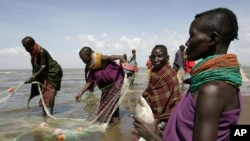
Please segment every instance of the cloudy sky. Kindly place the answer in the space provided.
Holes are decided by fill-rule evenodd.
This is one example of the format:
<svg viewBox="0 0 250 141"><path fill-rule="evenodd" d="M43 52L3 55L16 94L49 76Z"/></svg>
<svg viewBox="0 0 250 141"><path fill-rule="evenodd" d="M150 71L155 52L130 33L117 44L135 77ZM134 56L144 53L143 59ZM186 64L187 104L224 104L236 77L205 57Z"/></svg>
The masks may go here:
<svg viewBox="0 0 250 141"><path fill-rule="evenodd" d="M54 58L60 63L63 68L82 68L84 65L78 55L79 50L84 46L90 46L94 51L109 55L115 54L126 54L130 55L133 48L137 50L137 60L140 67L144 67L153 46L157 44L163 44L167 46L170 56L170 62L173 63L174 54L178 49L179 45L184 44L189 37L188 32L190 24L193 19L195 14L211 9L219 7L225 7L234 11L238 17L239 27L239 39L232 42L229 52L238 54L239 62L243 65L250 65L250 60L248 59L250 55L250 15L249 0L206 0L201 1L193 0L0 0L0 69L27 69L31 68L30 59L29 55L22 46L21 41L24 36L31 36L35 38L36 42L48 50Z"/></svg>

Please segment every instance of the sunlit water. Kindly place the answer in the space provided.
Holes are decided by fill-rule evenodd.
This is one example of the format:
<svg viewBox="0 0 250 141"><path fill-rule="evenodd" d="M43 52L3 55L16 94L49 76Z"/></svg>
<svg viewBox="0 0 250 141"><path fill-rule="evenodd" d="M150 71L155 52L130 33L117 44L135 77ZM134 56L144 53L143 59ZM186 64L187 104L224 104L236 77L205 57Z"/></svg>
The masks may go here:
<svg viewBox="0 0 250 141"><path fill-rule="evenodd" d="M30 84L22 85L19 90L10 97L4 105L0 105L0 141L46 141L44 140L52 141L56 141L59 139L52 133L57 129L62 129L66 136L66 140L73 141L83 140L84 141L130 141L132 137L131 132L133 120L128 116L133 113L138 97L145 88L147 84L146 68L140 68L138 73L135 79L134 84L130 89L133 91L129 91L124 97L120 105L120 115L121 119L120 123L114 125L107 128L105 132L77 132L76 127L82 126L83 121L59 120L42 116L42 110L38 107L39 95L30 101L30 109L27 108L27 102L30 92ZM83 115L91 114L91 110L85 113L77 109L69 103L75 104L74 97L85 83L83 69L64 69L64 74L61 89L57 94L54 114L56 117L61 116L68 117L79 118ZM0 70L0 93L7 90L8 88L17 86L23 83L27 78L31 76L31 70ZM244 82L242 88L241 88L243 95L250 95L250 82ZM96 99L100 93L97 88L95 95L86 94L83 99L89 96L89 100ZM248 78L250 78L250 67L243 67L243 69ZM86 105L82 105L86 112L86 108L93 108L85 102ZM43 121L48 125L44 128L40 126ZM63 98L63 101L68 100L68 103L59 103Z"/></svg>

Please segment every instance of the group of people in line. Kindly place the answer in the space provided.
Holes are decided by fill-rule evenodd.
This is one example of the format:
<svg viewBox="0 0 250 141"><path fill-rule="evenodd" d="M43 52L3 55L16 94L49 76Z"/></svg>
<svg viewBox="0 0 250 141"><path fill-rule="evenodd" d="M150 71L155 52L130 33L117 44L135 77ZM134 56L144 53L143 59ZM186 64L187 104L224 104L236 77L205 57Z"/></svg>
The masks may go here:
<svg viewBox="0 0 250 141"><path fill-rule="evenodd" d="M230 126L236 124L239 119L242 104L240 88L242 81L240 73L240 67L236 54L226 54L232 40L238 39L238 24L236 15L230 9L224 8L215 8L195 15L194 19L191 23L189 30L189 37L185 44L188 47L183 46L177 51L173 66L169 65L169 55L166 46L159 44L154 46L149 57L148 69L150 67L150 72L148 84L142 95L146 100L153 112L155 118L155 122L150 124L135 116L131 115L134 120L132 134L150 141L216 141L225 141L230 139ZM82 95L93 86L97 85L101 89L111 84L110 91L114 92L107 95L103 91L100 103L99 113L103 110L109 100L117 94L122 85L125 76L123 67L114 60L119 60L121 64L128 61L121 55L104 55L94 51L89 47L83 47L79 53L80 58L86 65L86 83L75 98L78 102ZM46 106L51 108L51 113L53 113L54 102L56 91L60 90L60 86L63 74L60 65L51 57L47 51L35 42L33 38L29 37L25 37L22 41L24 48L30 53L33 70L32 77L28 78L24 83L29 83L33 81L37 81L49 88L42 89L44 96L47 95L45 99ZM184 95L180 93L179 86L179 81L184 81L184 78L190 78L184 82L191 84ZM119 120L119 106L112 116L112 122ZM189 61L196 61L200 60L194 67ZM32 93L38 93L36 88L32 85ZM185 77L180 72L187 68ZM99 120L105 121L104 118Z"/></svg>

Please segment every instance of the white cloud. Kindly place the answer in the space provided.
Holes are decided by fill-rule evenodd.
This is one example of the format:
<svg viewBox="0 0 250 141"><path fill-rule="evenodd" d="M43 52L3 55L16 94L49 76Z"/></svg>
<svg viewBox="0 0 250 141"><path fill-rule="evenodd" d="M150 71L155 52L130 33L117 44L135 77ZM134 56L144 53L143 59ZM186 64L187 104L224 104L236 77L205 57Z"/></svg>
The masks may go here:
<svg viewBox="0 0 250 141"><path fill-rule="evenodd" d="M139 38L131 38L131 39L125 36L122 36L120 39L121 43L122 43L127 47L131 49L129 50L136 49L140 46L141 42L141 39Z"/></svg>
<svg viewBox="0 0 250 141"><path fill-rule="evenodd" d="M24 50L26 49L16 46L18 47L10 48L0 48L0 55L8 55L12 56L17 55L21 55L25 56L29 54Z"/></svg>

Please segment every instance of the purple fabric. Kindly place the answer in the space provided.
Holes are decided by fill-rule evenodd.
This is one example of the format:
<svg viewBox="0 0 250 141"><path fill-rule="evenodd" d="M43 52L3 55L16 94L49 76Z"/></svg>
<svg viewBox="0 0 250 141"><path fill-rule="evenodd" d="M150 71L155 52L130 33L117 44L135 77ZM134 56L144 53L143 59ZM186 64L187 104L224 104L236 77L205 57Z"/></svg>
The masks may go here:
<svg viewBox="0 0 250 141"><path fill-rule="evenodd" d="M104 69L94 70L90 70L87 78L87 82L95 81L95 82L101 90L104 87L109 86L107 85L114 84L116 82L118 82L115 84L119 85L123 83L124 75L124 73L123 68L114 61L111 61ZM119 83L120 81L120 84L117 84Z"/></svg>
<svg viewBox="0 0 250 141"><path fill-rule="evenodd" d="M91 82L91 81L98 85L99 89L101 89L102 93L98 112L98 121L103 122L107 122L110 115L112 111L114 111L113 116L112 114L111 119L114 117L119 117L119 107L116 108L118 109L114 109L116 104L118 103L120 95L120 90L122 86L124 77L124 73L123 68L114 61L110 62L109 62L105 68L97 70L89 70L89 74L87 76L87 82ZM106 107L108 106L109 108Z"/></svg>
<svg viewBox="0 0 250 141"><path fill-rule="evenodd" d="M188 92L182 99L173 112L164 131L164 132L163 136L164 140L173 141L192 141L193 139L194 120L194 116L196 103L193 99L190 92ZM232 125L236 124L239 119L240 113L242 106L241 94L240 92L238 93L239 99L239 105L240 105L239 109L237 109L230 111L222 113L221 118L219 122L219 128L217 141L225 141L229 140L230 136L230 125Z"/></svg>

